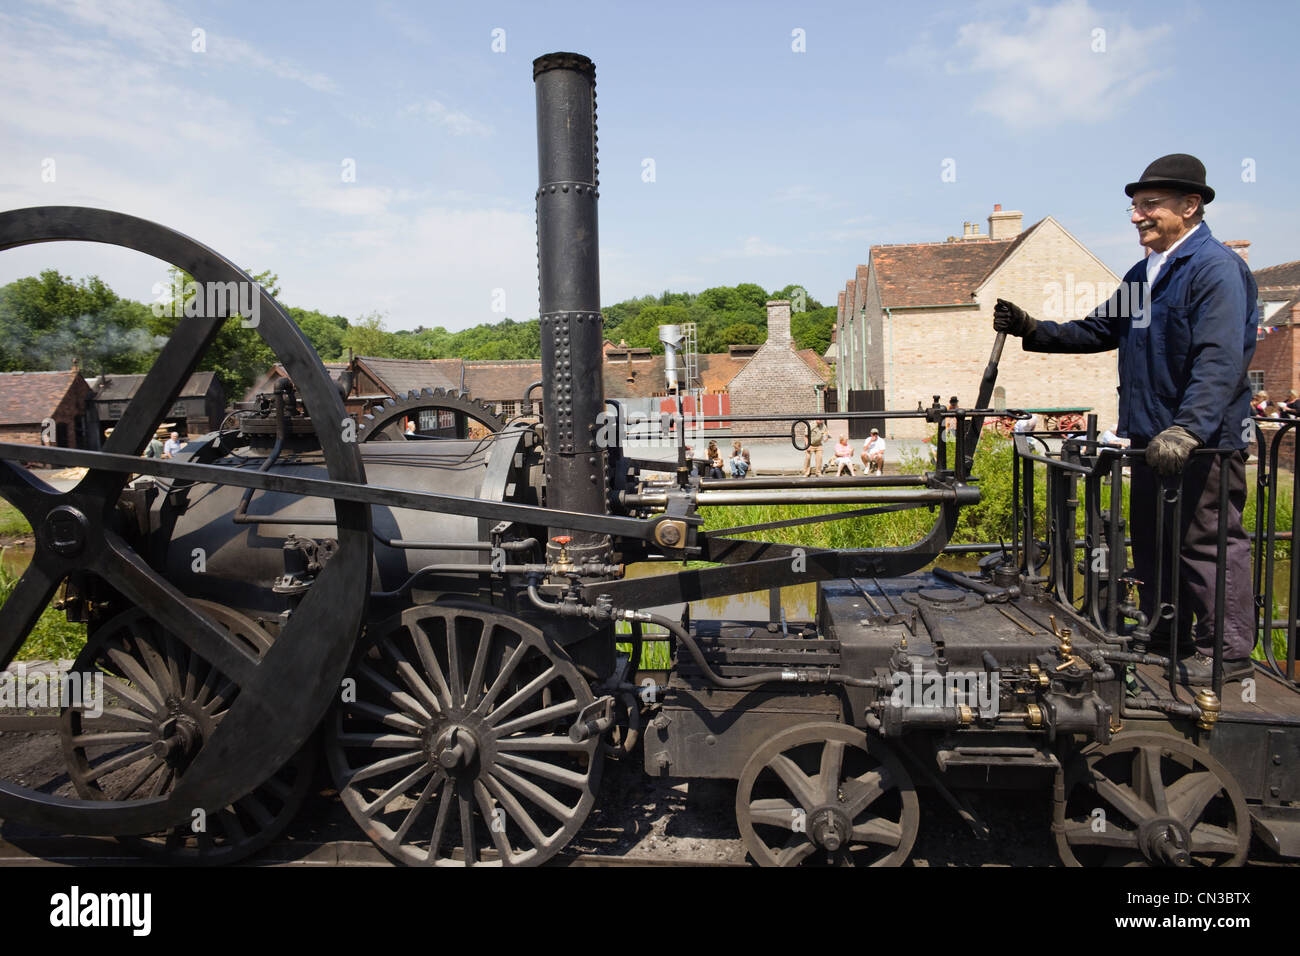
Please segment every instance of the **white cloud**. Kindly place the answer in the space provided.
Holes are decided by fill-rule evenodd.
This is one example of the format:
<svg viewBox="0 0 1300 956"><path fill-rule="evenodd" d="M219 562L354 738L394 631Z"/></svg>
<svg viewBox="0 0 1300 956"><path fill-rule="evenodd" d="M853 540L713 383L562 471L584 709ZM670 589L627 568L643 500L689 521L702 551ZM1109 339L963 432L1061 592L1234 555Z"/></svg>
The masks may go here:
<svg viewBox="0 0 1300 956"><path fill-rule="evenodd" d="M450 109L438 100L429 99L408 105L403 111L407 114L423 117L431 121L434 125L444 127L454 135L474 135L485 136L491 134L492 130L490 126L475 119L462 111Z"/></svg>
<svg viewBox="0 0 1300 956"><path fill-rule="evenodd" d="M914 48L915 58L929 70L941 66L949 73L987 78L987 85L974 94L973 109L993 115L1013 128L1048 127L1077 122L1094 123L1110 119L1135 102L1140 93L1167 72L1151 65L1168 61L1170 28L1166 23L1144 29L1133 26L1125 15L1095 9L1085 0L1065 0L1053 6L1029 6L1021 24L1012 25L1000 19L972 22L959 27L952 49L941 53L926 42Z"/></svg>

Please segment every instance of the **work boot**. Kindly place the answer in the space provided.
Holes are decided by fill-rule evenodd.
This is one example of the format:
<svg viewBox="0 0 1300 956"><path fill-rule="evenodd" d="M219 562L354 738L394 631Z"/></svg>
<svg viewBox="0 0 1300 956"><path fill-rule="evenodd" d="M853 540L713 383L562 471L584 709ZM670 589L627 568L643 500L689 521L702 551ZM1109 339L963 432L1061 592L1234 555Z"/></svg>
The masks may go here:
<svg viewBox="0 0 1300 956"><path fill-rule="evenodd" d="M1198 651L1191 656L1180 660L1178 664L1178 679L1180 683L1190 687L1211 685L1213 674L1213 658ZM1223 663L1223 679L1225 683L1248 677L1253 673L1253 662L1248 658L1243 659L1225 659Z"/></svg>

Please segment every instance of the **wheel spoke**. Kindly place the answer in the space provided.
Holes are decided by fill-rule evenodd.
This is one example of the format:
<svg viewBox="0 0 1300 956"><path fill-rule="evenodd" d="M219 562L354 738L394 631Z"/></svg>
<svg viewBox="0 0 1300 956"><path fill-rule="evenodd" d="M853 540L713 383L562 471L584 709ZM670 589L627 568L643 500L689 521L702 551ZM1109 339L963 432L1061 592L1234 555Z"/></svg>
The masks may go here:
<svg viewBox="0 0 1300 956"><path fill-rule="evenodd" d="M587 750L587 744L575 742L565 736L518 735L498 738L495 742L495 748L498 752L505 751L536 752L581 752Z"/></svg>
<svg viewBox="0 0 1300 956"><path fill-rule="evenodd" d="M901 825L884 817L873 816L861 824L854 824L851 831L852 840L862 843L871 843L896 848L901 841L903 834Z"/></svg>
<svg viewBox="0 0 1300 956"><path fill-rule="evenodd" d="M92 781L124 768L132 765L153 755L150 747L140 747L106 760L98 764L86 776L87 780ZM155 757L154 759L161 763L162 758Z"/></svg>
<svg viewBox="0 0 1300 956"><path fill-rule="evenodd" d="M60 492L56 489L13 461L0 459L0 496L17 508L31 526L36 528L44 513L54 499L60 496Z"/></svg>
<svg viewBox="0 0 1300 956"><path fill-rule="evenodd" d="M1160 815L1164 815L1168 812L1167 801L1162 773L1162 755L1160 749L1154 746L1149 745L1138 748L1134 755L1133 775L1134 789L1140 797Z"/></svg>
<svg viewBox="0 0 1300 956"><path fill-rule="evenodd" d="M514 672L529 650L529 645L522 641L511 650L510 657L506 660L491 686L485 693L473 712L480 717L489 712L498 696L506 687Z"/></svg>
<svg viewBox="0 0 1300 956"><path fill-rule="evenodd" d="M521 757L507 753L501 753L497 755L497 763L576 789L584 788L589 780L587 774L576 772L542 761Z"/></svg>
<svg viewBox="0 0 1300 956"><path fill-rule="evenodd" d="M818 803L818 796L813 787L813 782L795 762L785 754L778 754L767 764L786 785L804 810L811 813Z"/></svg>
<svg viewBox="0 0 1300 956"><path fill-rule="evenodd" d="M823 802L832 802L836 800L839 791L840 777L846 745L840 741L831 740L826 742L822 752L819 771L819 781L821 785Z"/></svg>
<svg viewBox="0 0 1300 956"><path fill-rule="evenodd" d="M431 772L431 768L423 761L411 773L394 784L368 804L361 806L361 812L368 817L373 817L378 813L384 810L394 799Z"/></svg>
<svg viewBox="0 0 1300 956"><path fill-rule="evenodd" d="M1193 854L1220 853L1232 855L1241 851L1241 841L1237 834L1223 827L1202 822L1191 830L1189 851Z"/></svg>
<svg viewBox="0 0 1300 956"><path fill-rule="evenodd" d="M129 680L132 687L137 688L144 697L148 709L152 712L165 711L165 695L152 679L135 655L123 648L110 647L105 650L111 662L123 676Z"/></svg>
<svg viewBox="0 0 1300 956"><path fill-rule="evenodd" d="M437 810L426 861L431 862L436 859L444 837L447 823L450 817L450 810L455 798L454 790L455 790L454 782L448 779L447 784L443 789Z"/></svg>
<svg viewBox="0 0 1300 956"><path fill-rule="evenodd" d="M94 731L73 736L69 739L74 745L88 748L100 746L118 746L130 743L144 743L153 741L155 735L150 731L138 730L140 731L114 731L98 732Z"/></svg>
<svg viewBox="0 0 1300 956"><path fill-rule="evenodd" d="M1094 773L1095 786L1097 794L1109 802L1135 824L1139 824L1155 815L1153 809L1142 800L1129 785L1116 783L1101 775Z"/></svg>
<svg viewBox="0 0 1300 956"><path fill-rule="evenodd" d="M1206 807L1222 790L1222 785L1215 775L1207 771L1186 774L1167 788L1168 813L1180 820L1189 831L1200 818Z"/></svg>
<svg viewBox="0 0 1300 956"><path fill-rule="evenodd" d="M424 728L423 724L400 712L385 709L379 705L364 701L354 701L346 704L348 713L366 716L396 730L418 736Z"/></svg>
<svg viewBox="0 0 1300 956"><path fill-rule="evenodd" d="M447 622L446 633L448 664L449 691L453 708L461 708L465 702L465 697L461 670L460 653L460 640L459 629L456 620Z"/></svg>
<svg viewBox="0 0 1300 956"><path fill-rule="evenodd" d="M465 865L469 866L479 862L477 842L474 833L472 806L470 800L465 795L458 795L460 807L460 823Z"/></svg>
<svg viewBox="0 0 1300 956"><path fill-rule="evenodd" d="M347 732L339 735L339 743L344 747L362 747L376 749L405 749L419 751L422 743L421 738L408 735L394 734Z"/></svg>
<svg viewBox="0 0 1300 956"><path fill-rule="evenodd" d="M503 719L534 695L541 691L556 675L555 667L551 666L530 681L493 711L486 716L485 721L488 725L494 725Z"/></svg>
<svg viewBox="0 0 1300 956"><path fill-rule="evenodd" d="M438 699L447 705L454 706L455 701L432 647L427 633L418 626L412 629L412 635L418 654L427 676L433 679L435 685L434 689Z"/></svg>
<svg viewBox="0 0 1300 956"><path fill-rule="evenodd" d="M442 783L446 781L446 773L439 768L431 777L423 789L420 795L405 816L401 824L395 832L394 837L396 842L401 843L412 825L427 805L433 794ZM432 846L436 847L436 841Z"/></svg>
<svg viewBox="0 0 1300 956"><path fill-rule="evenodd" d="M845 797L844 810L851 820L855 818L894 785L887 767L881 766L859 776L843 782L842 789Z"/></svg>
<svg viewBox="0 0 1300 956"><path fill-rule="evenodd" d="M806 835L795 834L777 854L777 864L782 867L798 865L814 853L817 849L817 845Z"/></svg>
<svg viewBox="0 0 1300 956"><path fill-rule="evenodd" d="M236 684L242 685L250 679L258 659L222 627L195 608L185 596L150 567L113 532L104 530L104 540L108 547L101 573L137 607L149 608L151 617L195 652L209 661Z"/></svg>
<svg viewBox="0 0 1300 956"><path fill-rule="evenodd" d="M433 705L432 710L422 706L420 702L366 664L362 664L357 667L357 674L378 689L392 702L408 713L422 720L430 720L433 713L437 713L436 701L421 682L422 691L429 693L425 703Z"/></svg>
<svg viewBox="0 0 1300 956"><path fill-rule="evenodd" d="M487 661L495 632L496 626L489 622L484 627L479 639L468 683L465 701L466 709L471 709L470 704L475 703L483 687L483 682Z"/></svg>
<svg viewBox="0 0 1300 956"><path fill-rule="evenodd" d="M503 863L509 863L513 856L504 828L496 826L497 816L496 811L491 802L491 796L482 783L475 779L473 784L474 796L484 819L487 823L490 837Z"/></svg>
<svg viewBox="0 0 1300 956"><path fill-rule="evenodd" d="M154 755L152 760L133 777L121 791L121 798L130 798L165 762L165 757ZM168 774L161 775L160 780L165 779L170 773L170 769ZM152 792L148 796L154 796L159 795Z"/></svg>
<svg viewBox="0 0 1300 956"><path fill-rule="evenodd" d="M532 817L513 795L497 780L490 776L485 779L484 783L508 814L523 831L526 838L537 848L547 848L551 842Z"/></svg>
<svg viewBox="0 0 1300 956"><path fill-rule="evenodd" d="M1090 845L1138 851L1137 832L1108 824L1099 831L1094 829L1094 820L1090 817L1067 821L1064 832L1065 839L1072 845Z"/></svg>
<svg viewBox="0 0 1300 956"><path fill-rule="evenodd" d="M376 762L354 770L348 775L348 785L350 786L394 770L398 770L426 760L425 754L420 750L415 750L407 753L383 759Z"/></svg>
<svg viewBox="0 0 1300 956"><path fill-rule="evenodd" d="M493 768L492 775L506 787L526 798L535 805L544 810L560 823L566 822L572 815L572 809L561 802L539 786L521 777L505 767L499 765Z"/></svg>
<svg viewBox="0 0 1300 956"><path fill-rule="evenodd" d="M782 798L765 798L750 802L748 810L751 821L754 825L764 824L779 827L793 832L794 823L804 812L789 801Z"/></svg>
<svg viewBox="0 0 1300 956"><path fill-rule="evenodd" d="M260 800L256 791L237 801L236 806L249 814L253 819L259 829L264 830L270 827L274 821L274 816Z"/></svg>
<svg viewBox="0 0 1300 956"><path fill-rule="evenodd" d="M577 714L580 708L576 699L559 704L555 704L520 717L506 723L497 728L498 732L504 734L512 734L535 726L539 724L548 723L563 717Z"/></svg>
<svg viewBox="0 0 1300 956"><path fill-rule="evenodd" d="M19 579L8 599L0 608L0 669L7 667L21 647L52 599L61 581L61 577L48 572L37 557L28 566Z"/></svg>

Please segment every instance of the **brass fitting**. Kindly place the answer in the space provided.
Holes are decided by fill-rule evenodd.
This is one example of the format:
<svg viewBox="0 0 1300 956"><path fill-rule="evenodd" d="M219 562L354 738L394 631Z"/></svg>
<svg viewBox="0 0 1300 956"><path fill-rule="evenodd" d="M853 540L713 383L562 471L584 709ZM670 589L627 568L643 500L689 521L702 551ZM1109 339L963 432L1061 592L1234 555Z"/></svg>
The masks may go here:
<svg viewBox="0 0 1300 956"><path fill-rule="evenodd" d="M1221 713L1221 703L1217 695L1210 688L1200 688L1195 695L1195 702L1201 712L1198 727L1207 732L1212 731Z"/></svg>
<svg viewBox="0 0 1300 956"><path fill-rule="evenodd" d="M962 704L958 706L960 725L964 727L972 725L973 719L973 713L969 705Z"/></svg>
<svg viewBox="0 0 1300 956"><path fill-rule="evenodd" d="M1043 714L1041 706L1030 702L1026 707L1025 726L1031 729L1037 729L1043 727Z"/></svg>

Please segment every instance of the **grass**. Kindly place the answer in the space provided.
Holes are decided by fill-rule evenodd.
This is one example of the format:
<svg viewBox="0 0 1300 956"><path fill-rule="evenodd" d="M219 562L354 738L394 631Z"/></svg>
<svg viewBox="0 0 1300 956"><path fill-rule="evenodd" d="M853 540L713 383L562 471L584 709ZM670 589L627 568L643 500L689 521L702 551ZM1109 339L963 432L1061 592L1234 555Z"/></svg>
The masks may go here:
<svg viewBox="0 0 1300 956"><path fill-rule="evenodd" d="M0 499L0 538L10 538L30 535L32 531L31 527L21 513L8 502Z"/></svg>
<svg viewBox="0 0 1300 956"><path fill-rule="evenodd" d="M86 629L84 624L71 623L67 621L65 615L51 606L46 608L26 641L15 656L16 661L75 659L86 643ZM5 549L0 548L0 606L7 602L17 583L19 577L2 561Z"/></svg>

